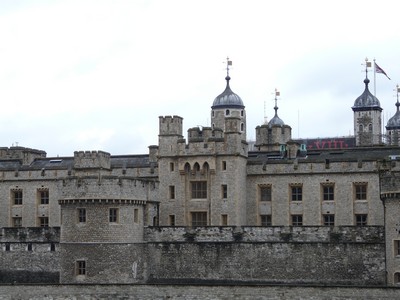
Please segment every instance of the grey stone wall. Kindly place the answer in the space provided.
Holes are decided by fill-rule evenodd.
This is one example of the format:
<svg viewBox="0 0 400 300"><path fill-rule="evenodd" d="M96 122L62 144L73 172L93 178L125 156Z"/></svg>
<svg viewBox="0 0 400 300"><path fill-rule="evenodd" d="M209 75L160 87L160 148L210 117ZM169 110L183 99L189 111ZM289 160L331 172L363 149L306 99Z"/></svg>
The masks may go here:
<svg viewBox="0 0 400 300"><path fill-rule="evenodd" d="M302 284L348 285L385 285L386 278L384 256L384 244L360 243L292 243L269 242L263 243L208 243L164 243L149 244L148 249L151 259L148 263L148 283L225 283Z"/></svg>
<svg viewBox="0 0 400 300"><path fill-rule="evenodd" d="M391 300L400 298L400 289L396 288L368 287L336 287L314 286L271 286L249 285L216 286L204 285L86 285L78 285L4 285L0 287L0 300L21 299L40 300L44 298L48 300L114 299L130 299L153 300L169 299L174 300L200 299L205 300L210 299L215 300L238 299L257 299L262 300L271 299L324 300L328 299L345 300L357 300L372 299Z"/></svg>
<svg viewBox="0 0 400 300"><path fill-rule="evenodd" d="M59 283L60 260L59 251L59 236L60 232L59 228L2 228L0 232L0 283Z"/></svg>

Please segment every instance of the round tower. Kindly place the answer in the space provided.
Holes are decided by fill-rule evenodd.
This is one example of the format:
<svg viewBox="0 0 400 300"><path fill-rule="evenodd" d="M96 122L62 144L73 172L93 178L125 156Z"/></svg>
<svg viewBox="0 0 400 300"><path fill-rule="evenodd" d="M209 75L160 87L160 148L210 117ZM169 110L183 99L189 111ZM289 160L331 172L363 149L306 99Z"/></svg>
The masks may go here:
<svg viewBox="0 0 400 300"><path fill-rule="evenodd" d="M232 117L240 119L239 131L240 131L242 140L246 140L246 116L245 107L241 98L231 90L229 82L231 78L230 79L229 72L229 67L233 63L227 59L227 67L226 86L225 90L219 95L215 99L211 108L211 123L212 129L221 128L225 133L226 129L226 119Z"/></svg>
<svg viewBox="0 0 400 300"><path fill-rule="evenodd" d="M393 145L400 146L400 113L399 106L400 108L399 97L399 93L400 89L398 85L396 87L397 98L396 107L396 111L395 115L388 120L386 127L387 144L389 145Z"/></svg>
<svg viewBox="0 0 400 300"><path fill-rule="evenodd" d="M352 109L354 113L354 132L356 139L356 146L367 146L378 145L382 143L382 129L381 119L382 109L379 101L375 96L370 93L368 86L370 81L367 76L368 72L367 68L369 65L367 60L366 69L366 77L364 81L365 87L364 92L355 100L354 105Z"/></svg>

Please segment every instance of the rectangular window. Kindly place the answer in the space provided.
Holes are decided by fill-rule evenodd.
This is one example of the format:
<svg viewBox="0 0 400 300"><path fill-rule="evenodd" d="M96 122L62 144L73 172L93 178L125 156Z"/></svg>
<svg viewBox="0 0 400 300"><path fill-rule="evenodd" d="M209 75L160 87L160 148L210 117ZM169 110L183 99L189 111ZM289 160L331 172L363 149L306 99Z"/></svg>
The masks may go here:
<svg viewBox="0 0 400 300"><path fill-rule="evenodd" d="M169 226L175 226L175 215L169 215Z"/></svg>
<svg viewBox="0 0 400 300"><path fill-rule="evenodd" d="M367 200L367 185L366 183L362 183L360 184L358 183L354 185L355 191L355 200Z"/></svg>
<svg viewBox="0 0 400 300"><path fill-rule="evenodd" d="M262 226L272 226L272 216L270 215L260 215L261 225Z"/></svg>
<svg viewBox="0 0 400 300"><path fill-rule="evenodd" d="M303 216L301 215L292 215L292 226L302 226L303 224Z"/></svg>
<svg viewBox="0 0 400 300"><path fill-rule="evenodd" d="M227 198L228 191L227 189L227 185L225 184L221 186L222 198L225 199Z"/></svg>
<svg viewBox="0 0 400 300"><path fill-rule="evenodd" d="M86 209L84 208L78 208L78 222L81 223L85 223L86 221Z"/></svg>
<svg viewBox="0 0 400 300"><path fill-rule="evenodd" d="M137 209L134 209L134 223L139 223L139 209L135 208Z"/></svg>
<svg viewBox="0 0 400 300"><path fill-rule="evenodd" d="M226 170L227 169L227 165L226 161L222 161L222 170Z"/></svg>
<svg viewBox="0 0 400 300"><path fill-rule="evenodd" d="M367 226L367 214L356 214L355 216L356 226Z"/></svg>
<svg viewBox="0 0 400 300"><path fill-rule="evenodd" d="M109 211L109 222L112 223L117 223L118 221L118 208L110 208Z"/></svg>
<svg viewBox="0 0 400 300"><path fill-rule="evenodd" d="M323 222L324 226L334 226L335 224L335 216L332 214L327 214L323 215Z"/></svg>
<svg viewBox="0 0 400 300"><path fill-rule="evenodd" d="M5 251L11 251L11 248L10 243L6 243L5 246Z"/></svg>
<svg viewBox="0 0 400 300"><path fill-rule="evenodd" d="M334 186L332 185L324 185L323 188L323 200L326 201L333 201L334 199Z"/></svg>
<svg viewBox="0 0 400 300"><path fill-rule="evenodd" d="M48 205L49 203L49 191L47 190L39 190L38 192L39 198L40 199L39 202L41 205Z"/></svg>
<svg viewBox="0 0 400 300"><path fill-rule="evenodd" d="M291 189L291 200L294 201L302 201L302 187L300 186L292 186Z"/></svg>
<svg viewBox="0 0 400 300"><path fill-rule="evenodd" d="M16 190L12 191L13 204L16 205L22 205L23 203L23 195L22 190Z"/></svg>
<svg viewBox="0 0 400 300"><path fill-rule="evenodd" d="M260 201L271 201L271 187L267 186L261 186L259 190L260 190Z"/></svg>
<svg viewBox="0 0 400 300"><path fill-rule="evenodd" d="M207 226L207 212L192 212L191 215L192 222L192 226Z"/></svg>
<svg viewBox="0 0 400 300"><path fill-rule="evenodd" d="M27 251L32 251L32 243L28 243L27 247Z"/></svg>
<svg viewBox="0 0 400 300"><path fill-rule="evenodd" d="M42 227L49 227L49 218L47 217L39 217L39 226Z"/></svg>
<svg viewBox="0 0 400 300"><path fill-rule="evenodd" d="M76 275L86 275L86 261L84 260L77 260L76 263Z"/></svg>
<svg viewBox="0 0 400 300"><path fill-rule="evenodd" d="M194 183L193 181L191 185L192 189L192 199L198 199L203 198L201 199L207 198L207 182L205 181L195 181Z"/></svg>
<svg viewBox="0 0 400 300"><path fill-rule="evenodd" d="M174 163L172 162L170 162L170 171L173 172L174 170Z"/></svg>
<svg viewBox="0 0 400 300"><path fill-rule="evenodd" d="M228 215L226 214L222 214L221 217L221 226L228 226Z"/></svg>
<svg viewBox="0 0 400 300"><path fill-rule="evenodd" d="M11 225L14 227L22 227L22 217L13 217L12 220L13 224Z"/></svg>
<svg viewBox="0 0 400 300"><path fill-rule="evenodd" d="M400 240L394 240L394 255L396 256L400 256Z"/></svg>
<svg viewBox="0 0 400 300"><path fill-rule="evenodd" d="M175 199L175 186L169 186L169 199Z"/></svg>

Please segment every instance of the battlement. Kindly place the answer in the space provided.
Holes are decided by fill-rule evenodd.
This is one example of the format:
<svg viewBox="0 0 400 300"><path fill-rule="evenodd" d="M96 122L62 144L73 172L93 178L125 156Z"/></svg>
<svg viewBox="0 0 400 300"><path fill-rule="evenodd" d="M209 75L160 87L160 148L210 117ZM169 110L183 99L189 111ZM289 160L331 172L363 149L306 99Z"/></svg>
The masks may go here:
<svg viewBox="0 0 400 300"><path fill-rule="evenodd" d="M40 158L45 158L46 156L46 152L42 150L40 150L16 146L18 147L0 147L0 159L17 159L21 160L23 165L28 165L32 163L35 159Z"/></svg>
<svg viewBox="0 0 400 300"><path fill-rule="evenodd" d="M177 135L182 136L182 134L183 118L175 115L173 116L164 116L166 117L160 116L159 119L159 134L162 135Z"/></svg>
<svg viewBox="0 0 400 300"><path fill-rule="evenodd" d="M101 151L75 151L74 154L74 168L97 168L110 169L111 165L110 160L110 153L105 152Z"/></svg>

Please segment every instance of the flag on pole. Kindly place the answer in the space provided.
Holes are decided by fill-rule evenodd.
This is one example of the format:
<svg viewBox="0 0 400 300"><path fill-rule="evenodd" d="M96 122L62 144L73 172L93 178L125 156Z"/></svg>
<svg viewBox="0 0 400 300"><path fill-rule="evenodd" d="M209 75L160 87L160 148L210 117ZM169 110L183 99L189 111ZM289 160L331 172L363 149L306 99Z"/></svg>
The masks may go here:
<svg viewBox="0 0 400 300"><path fill-rule="evenodd" d="M383 74L390 80L391 80L384 70L375 63L375 73L379 73Z"/></svg>
<svg viewBox="0 0 400 300"><path fill-rule="evenodd" d="M231 66L232 65L232 61L228 60L228 66Z"/></svg>

